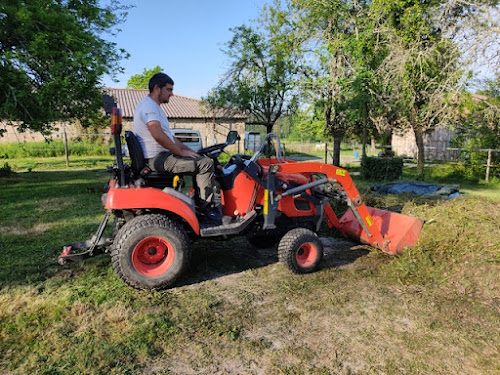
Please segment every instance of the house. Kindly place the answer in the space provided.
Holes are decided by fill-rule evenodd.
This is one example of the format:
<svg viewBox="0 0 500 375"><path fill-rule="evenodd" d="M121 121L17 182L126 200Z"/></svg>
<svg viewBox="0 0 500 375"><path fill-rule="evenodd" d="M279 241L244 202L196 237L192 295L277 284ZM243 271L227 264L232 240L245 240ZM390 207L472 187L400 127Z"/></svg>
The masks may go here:
<svg viewBox="0 0 500 375"><path fill-rule="evenodd" d="M438 161L453 160L461 153L458 149L450 149L450 145L457 135L456 129L443 126L439 126L430 133L424 135L424 147L426 160L440 160ZM414 158L417 158L417 152L416 139L413 130L409 129L401 133L394 132L392 136L392 150L399 156ZM488 100L488 96L477 94L472 94L471 97L472 101L477 102L485 102Z"/></svg>
<svg viewBox="0 0 500 375"><path fill-rule="evenodd" d="M170 100L168 104L161 104L161 108L165 111L169 120L170 128L182 128L199 130L201 134L203 145L207 146L225 141L227 134L230 130L236 130L243 140L245 132L246 115L231 109L219 109L214 111L208 108L202 101L195 99L179 95L174 95ZM106 94L114 99L117 105L122 111L123 124L124 130L131 130L133 127L133 113L137 103L149 94L149 90L125 89L111 89L105 89Z"/></svg>
<svg viewBox="0 0 500 375"><path fill-rule="evenodd" d="M179 95L174 95L168 104L162 104L161 106L168 116L171 128L182 128L199 130L202 136L203 145L207 146L225 141L227 133L231 130L236 130L244 139L246 115L232 109L219 109L214 111L210 109L200 100ZM103 98L104 106L109 105L113 101L122 112L123 124L123 131L133 129L133 113L137 103L149 94L149 90L125 89L105 88ZM21 133L13 126L2 123L0 129L5 129L4 137L0 137L0 142L23 142L41 140L45 139L40 133L28 131ZM64 130L69 138L79 136L80 132L75 124L56 124L58 130L53 133L54 138L61 137ZM109 126L99 132L105 135L110 133Z"/></svg>
<svg viewBox="0 0 500 375"><path fill-rule="evenodd" d="M456 132L451 129L443 127L438 127L433 132L424 135L424 147L426 160L447 160L451 157L449 149L450 143L456 136ZM417 148L415 135L412 130L409 130L401 134L395 132L392 136L392 150L399 156L407 157L416 159L418 151Z"/></svg>

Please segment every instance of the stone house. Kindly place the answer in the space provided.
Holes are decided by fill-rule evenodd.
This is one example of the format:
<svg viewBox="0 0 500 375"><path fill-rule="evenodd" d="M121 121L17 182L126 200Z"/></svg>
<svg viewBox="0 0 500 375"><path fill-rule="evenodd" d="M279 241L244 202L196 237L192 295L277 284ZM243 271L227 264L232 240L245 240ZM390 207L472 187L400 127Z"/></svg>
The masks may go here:
<svg viewBox="0 0 500 375"><path fill-rule="evenodd" d="M171 128L182 128L200 130L204 147L217 143L221 143L225 141L227 133L231 130L236 130L240 135L243 142L245 131L245 124L247 116L237 111L229 109L220 109L216 111L212 111L204 106L203 101L179 95L174 95L168 104L162 104L161 106L168 116ZM149 90L105 88L104 103L109 103L111 98L122 111L123 125L123 131L133 129L133 112L138 102L148 94ZM0 138L0 142L23 142L43 140L43 136L37 132L18 132L15 127L2 123L0 128L5 130L4 136ZM73 124L56 124L58 130L53 133L52 138L61 138L64 130L70 139L79 135L78 127ZM100 132L104 135L109 134L110 130L108 126Z"/></svg>

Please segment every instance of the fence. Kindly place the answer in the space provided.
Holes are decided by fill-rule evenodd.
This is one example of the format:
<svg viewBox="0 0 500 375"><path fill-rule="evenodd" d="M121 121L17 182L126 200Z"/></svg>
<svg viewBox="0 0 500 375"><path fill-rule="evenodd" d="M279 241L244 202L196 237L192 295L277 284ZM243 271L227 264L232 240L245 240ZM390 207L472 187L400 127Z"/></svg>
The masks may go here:
<svg viewBox="0 0 500 375"><path fill-rule="evenodd" d="M500 155L500 149L475 149L475 150L460 148L446 148L443 153L444 157L443 156L444 161L451 162L461 162L473 166L485 168L485 180L489 181L492 171L500 167L500 162L499 164L500 157L496 157L497 154ZM426 147L426 154L428 149L432 153L433 147Z"/></svg>
<svg viewBox="0 0 500 375"><path fill-rule="evenodd" d="M69 166L69 159L70 155L109 155L109 148L113 146L111 140L110 134L75 133L63 131L52 133L50 137L45 139L27 140L15 142L0 142L0 157L5 159L12 158L37 157L42 157L65 156L67 166Z"/></svg>
<svg viewBox="0 0 500 375"><path fill-rule="evenodd" d="M302 153L319 157L324 160L325 163L331 163L333 160L333 143L317 142L305 141L299 142L283 141L282 146L285 154L288 155L296 153ZM346 142L342 144L341 153L341 158L343 162L360 162L362 151L362 145L354 142ZM373 144L366 147L367 156L376 156L381 150Z"/></svg>
<svg viewBox="0 0 500 375"><path fill-rule="evenodd" d="M63 131L58 133L53 133L51 137L52 142L26 142L10 143L0 142L0 158L15 157L15 148L26 151L23 157L54 156L65 156L67 166L69 166L71 155L109 155L109 148L113 146L110 134L102 134L76 133ZM440 149L438 155L435 147L425 147L427 161L433 161L437 159L452 163L462 162L466 165L478 168L484 168L485 181L489 181L493 175L498 175L497 171L500 166L500 149L479 149L473 150L461 148L452 148ZM285 154L301 153L306 154L305 158L312 156L318 159L322 159L326 163L332 163L333 143L305 141L301 142L283 141L282 146ZM343 143L341 154L342 162L360 162L361 145L356 143ZM368 156L376 156L380 150L373 145L367 145L366 149ZM237 147L233 147L235 153Z"/></svg>
<svg viewBox="0 0 500 375"><path fill-rule="evenodd" d="M111 134L103 133L80 133L63 131L52 133L50 137L44 140L33 140L29 139L22 141L7 141L0 142L0 159L21 158L65 156L66 166L69 167L71 156L84 156L88 155L107 156L111 155L109 149L115 146ZM226 148L229 153L239 153L241 146L239 140L236 145L231 145ZM122 134L122 147L126 145L124 134Z"/></svg>

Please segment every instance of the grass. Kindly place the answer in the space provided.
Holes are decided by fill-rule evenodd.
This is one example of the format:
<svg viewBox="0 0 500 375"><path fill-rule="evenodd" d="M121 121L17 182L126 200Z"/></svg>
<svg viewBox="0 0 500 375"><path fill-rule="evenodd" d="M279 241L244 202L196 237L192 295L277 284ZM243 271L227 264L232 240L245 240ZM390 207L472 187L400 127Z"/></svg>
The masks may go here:
<svg viewBox="0 0 500 375"><path fill-rule="evenodd" d="M447 201L411 196L379 196L366 193L365 198L370 205L385 208L390 207L426 220L419 245L396 259L342 239L336 239L326 248L321 270L310 275L292 275L279 264L274 249L255 250L242 237L226 241L198 241L194 243L191 270L174 288L161 292L149 293L132 290L120 281L112 271L109 256L103 255L66 267L57 266L57 258L64 244L88 238L93 234L103 214L100 198L102 187L110 176L103 170L109 159L99 158L73 158L68 169L63 158L8 160L16 174L1 178L0 271L0 373L11 374L425 374L491 374L500 372L500 209L498 185L470 185L470 196ZM436 171L433 179L452 182L448 175ZM370 184L357 179L356 183L362 192Z"/></svg>
<svg viewBox="0 0 500 375"><path fill-rule="evenodd" d="M65 145L62 139L51 139L46 141L20 142L16 142L2 143L2 147L0 153L0 159L13 159L35 157L48 157L65 156ZM89 140L70 139L68 143L68 148L70 155L74 156L97 155L109 155L109 151L110 145L101 140L93 142Z"/></svg>

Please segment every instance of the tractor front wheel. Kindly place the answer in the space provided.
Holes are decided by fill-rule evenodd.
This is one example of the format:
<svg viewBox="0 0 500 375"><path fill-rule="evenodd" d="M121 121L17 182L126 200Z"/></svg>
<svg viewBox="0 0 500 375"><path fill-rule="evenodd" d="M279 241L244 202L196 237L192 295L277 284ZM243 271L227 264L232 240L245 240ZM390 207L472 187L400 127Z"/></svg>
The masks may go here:
<svg viewBox="0 0 500 375"><path fill-rule="evenodd" d="M287 268L294 273L299 274L309 273L316 271L323 256L323 246L318 236L311 230L304 228L295 228L286 233L281 240L278 246L278 253L279 261Z"/></svg>
<svg viewBox="0 0 500 375"><path fill-rule="evenodd" d="M137 289L152 290L159 290L164 289L172 285L188 266L190 257L189 240L183 228L163 215L154 214L136 217L125 224L117 233L111 254L113 267L118 276L127 284Z"/></svg>

